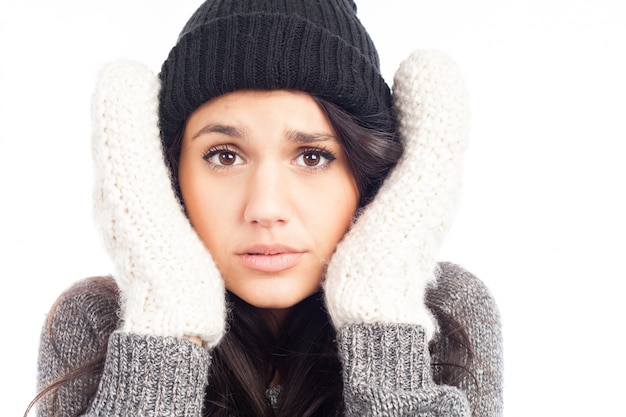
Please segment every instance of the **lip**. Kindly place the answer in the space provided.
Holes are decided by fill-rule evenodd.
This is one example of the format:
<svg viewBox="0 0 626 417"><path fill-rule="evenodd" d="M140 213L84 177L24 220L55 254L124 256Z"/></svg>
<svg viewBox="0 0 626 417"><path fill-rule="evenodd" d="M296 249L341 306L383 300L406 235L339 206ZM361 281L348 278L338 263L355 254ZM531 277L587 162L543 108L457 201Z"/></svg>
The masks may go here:
<svg viewBox="0 0 626 417"><path fill-rule="evenodd" d="M248 247L239 253L237 255L241 263L246 267L257 271L269 273L275 273L287 270L292 268L298 264L305 254L305 252L280 244L265 245L265 243Z"/></svg>

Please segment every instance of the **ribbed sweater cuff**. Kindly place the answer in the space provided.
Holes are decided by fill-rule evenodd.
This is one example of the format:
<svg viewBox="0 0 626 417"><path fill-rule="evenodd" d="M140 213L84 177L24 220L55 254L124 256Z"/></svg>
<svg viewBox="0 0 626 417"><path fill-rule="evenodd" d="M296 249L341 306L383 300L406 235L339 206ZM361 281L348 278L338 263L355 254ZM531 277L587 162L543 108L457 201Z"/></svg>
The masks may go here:
<svg viewBox="0 0 626 417"><path fill-rule="evenodd" d="M470 415L467 399L457 388L435 385L431 375L430 358L425 332L420 326L405 324L385 324L375 323L351 325L342 328L338 333L339 352L344 365L344 400L346 416L404 416L408 415L436 417L465 417Z"/></svg>
<svg viewBox="0 0 626 417"><path fill-rule="evenodd" d="M352 385L365 384L383 389L413 391L433 385L430 366L430 358L424 329L416 325L402 324L389 324L373 323L350 325L341 329L338 334L340 354L344 363L344 380Z"/></svg>
<svg viewBox="0 0 626 417"><path fill-rule="evenodd" d="M180 339L138 335L119 332L115 332L110 336L105 367L98 392L89 412L89 416L116 416L147 415L181 417L197 416L202 407L204 392L207 382L210 359L209 352L194 344Z"/></svg>

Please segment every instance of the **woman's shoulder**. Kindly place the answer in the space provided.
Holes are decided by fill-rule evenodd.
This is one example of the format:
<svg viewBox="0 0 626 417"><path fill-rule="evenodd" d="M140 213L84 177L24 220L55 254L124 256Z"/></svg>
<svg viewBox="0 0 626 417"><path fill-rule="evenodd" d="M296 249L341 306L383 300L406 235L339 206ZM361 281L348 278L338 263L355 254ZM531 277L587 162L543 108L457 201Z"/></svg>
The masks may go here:
<svg viewBox="0 0 626 417"><path fill-rule="evenodd" d="M119 307L119 292L116 284L112 277L108 276L98 276L83 279L74 283L60 294L50 309L48 317L49 322L65 321L65 317L71 317L75 320L79 319L84 320L95 326L100 327L104 325L112 325L117 324L117 311Z"/></svg>
<svg viewBox="0 0 626 417"><path fill-rule="evenodd" d="M471 359L463 369L469 370L469 374L461 373L462 378L455 384L467 395L475 415L488 416L502 415L502 374L503 362L501 321L499 311L495 300L485 283L468 271L456 264L445 262L439 264L438 276L435 284L429 290L426 297L427 304L439 319L441 334L431 348L433 363L456 363L458 356L451 354L450 346L456 343L462 350L471 352ZM446 370L439 366L437 375L442 375Z"/></svg>
<svg viewBox="0 0 626 417"><path fill-rule="evenodd" d="M60 294L49 310L41 331L41 336L39 345L37 383L39 390L52 389L53 395L46 395L38 405L40 415L51 415L60 409L63 416L76 415L85 408L90 400L88 392L98 384L101 371L98 367L99 358L103 358L107 348L109 337L118 327L119 296L117 287L112 277L93 277L77 281ZM60 388L55 386L55 382L67 378Z"/></svg>
<svg viewBox="0 0 626 417"><path fill-rule="evenodd" d="M77 343L83 346L90 346L92 351L98 351L104 348L111 333L119 326L119 294L117 286L112 278L102 276L87 278L77 281L60 294L49 310L42 332L40 352L52 349L57 355L66 356L65 360L72 363L86 358L76 357L79 349ZM90 356L89 352L82 351L85 355Z"/></svg>
<svg viewBox="0 0 626 417"><path fill-rule="evenodd" d="M459 265L449 262L440 262L438 265L438 272L436 282L429 289L426 297L428 305L435 305L452 315L458 318L469 315L471 317L481 316L491 318L489 319L500 318L496 301L486 284L476 276Z"/></svg>

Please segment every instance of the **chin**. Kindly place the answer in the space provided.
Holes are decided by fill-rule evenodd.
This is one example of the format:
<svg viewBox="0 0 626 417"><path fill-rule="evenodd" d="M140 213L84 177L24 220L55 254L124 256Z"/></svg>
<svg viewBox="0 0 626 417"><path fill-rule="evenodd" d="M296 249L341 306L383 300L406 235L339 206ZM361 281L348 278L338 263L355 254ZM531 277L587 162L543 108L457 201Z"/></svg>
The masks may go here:
<svg viewBox="0 0 626 417"><path fill-rule="evenodd" d="M295 288L291 285L264 285L259 287L233 288L228 288L231 292L249 304L259 309L274 310L283 310L291 308L319 290L320 285L308 288Z"/></svg>

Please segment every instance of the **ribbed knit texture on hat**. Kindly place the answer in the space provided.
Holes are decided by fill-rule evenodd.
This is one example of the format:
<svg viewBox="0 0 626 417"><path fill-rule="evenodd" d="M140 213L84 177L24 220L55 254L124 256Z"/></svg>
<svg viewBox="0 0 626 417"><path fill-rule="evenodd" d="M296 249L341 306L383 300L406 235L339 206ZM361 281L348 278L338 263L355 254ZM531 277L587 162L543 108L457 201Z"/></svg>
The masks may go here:
<svg viewBox="0 0 626 417"><path fill-rule="evenodd" d="M160 75L162 86L159 109L161 134L165 148L169 147L188 116L203 103L224 93L241 89L298 89L334 103L356 117L361 124L384 131L393 131L390 90L380 73L378 55L371 39L357 17L354 2L347 0L209 0L202 4L187 23L162 67Z"/></svg>

